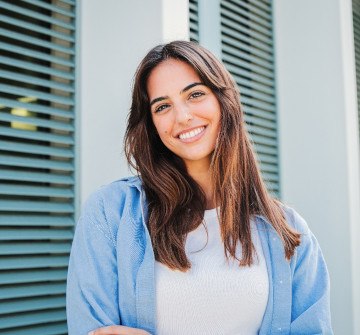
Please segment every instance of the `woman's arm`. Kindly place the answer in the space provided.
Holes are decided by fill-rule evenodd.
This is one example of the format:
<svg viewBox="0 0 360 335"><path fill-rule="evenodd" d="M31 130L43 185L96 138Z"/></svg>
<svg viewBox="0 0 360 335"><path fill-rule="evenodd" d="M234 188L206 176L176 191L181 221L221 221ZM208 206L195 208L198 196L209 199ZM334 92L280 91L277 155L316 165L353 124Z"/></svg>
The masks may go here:
<svg viewBox="0 0 360 335"><path fill-rule="evenodd" d="M319 244L303 218L297 212L292 209L292 220L296 229L302 234L300 246L296 248L296 253L291 262L293 277L292 296L291 334L334 334L331 327L330 304L330 283L329 276L325 261L321 250Z"/></svg>
<svg viewBox="0 0 360 335"><path fill-rule="evenodd" d="M69 335L85 335L90 331L103 326L121 324L118 302L118 286L117 269L115 247L115 239L109 227L105 216L102 196L101 191L97 191L87 200L77 225L72 247L68 272L67 289L67 315Z"/></svg>

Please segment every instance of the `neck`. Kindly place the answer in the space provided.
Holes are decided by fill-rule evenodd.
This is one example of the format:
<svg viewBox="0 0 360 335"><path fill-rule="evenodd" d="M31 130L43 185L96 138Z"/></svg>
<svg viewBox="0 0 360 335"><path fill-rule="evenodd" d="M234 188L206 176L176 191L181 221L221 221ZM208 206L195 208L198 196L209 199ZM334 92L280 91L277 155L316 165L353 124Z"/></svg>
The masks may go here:
<svg viewBox="0 0 360 335"><path fill-rule="evenodd" d="M192 165L187 165L187 169L189 174L197 183L201 188L205 195L206 199L206 209L211 209L216 207L216 203L213 194L214 189L210 169L210 164L200 166L196 164L190 164Z"/></svg>

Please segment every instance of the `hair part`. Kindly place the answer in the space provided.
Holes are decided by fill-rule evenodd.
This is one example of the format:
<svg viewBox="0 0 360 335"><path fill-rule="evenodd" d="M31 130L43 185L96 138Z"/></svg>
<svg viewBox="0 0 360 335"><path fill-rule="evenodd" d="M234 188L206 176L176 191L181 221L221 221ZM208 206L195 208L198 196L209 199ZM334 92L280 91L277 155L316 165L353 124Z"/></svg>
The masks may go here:
<svg viewBox="0 0 360 335"><path fill-rule="evenodd" d="M186 235L202 223L206 202L205 196L201 188L187 172L184 162L163 144L151 119L150 103L147 91L147 82L152 70L166 59L174 59L186 62L196 71L203 83L211 89L219 101L221 110L221 124L217 143L213 153L210 169L214 186L214 198L220 207L219 217L222 237L226 256L238 259L241 266L250 266L253 262L255 250L251 238L250 220L252 215L262 215L267 218L282 240L286 258L291 259L295 249L300 243L300 235L287 224L281 202L270 195L262 178L253 147L245 126L244 115L240 101L240 94L233 78L220 61L206 49L195 43L184 41L176 41L157 46L150 51L141 62L135 74L132 101L125 138L125 153L129 163L140 175L148 201L149 215L147 224L151 238L156 259L170 268L185 271L191 267L185 252ZM242 256L239 260L236 255L236 247L239 242L242 246Z"/></svg>

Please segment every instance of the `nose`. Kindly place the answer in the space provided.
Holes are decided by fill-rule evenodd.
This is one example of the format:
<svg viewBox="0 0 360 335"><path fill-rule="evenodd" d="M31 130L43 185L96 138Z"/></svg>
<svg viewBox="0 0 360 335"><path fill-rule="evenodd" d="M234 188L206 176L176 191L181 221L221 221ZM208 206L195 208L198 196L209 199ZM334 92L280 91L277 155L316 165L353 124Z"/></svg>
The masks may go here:
<svg viewBox="0 0 360 335"><path fill-rule="evenodd" d="M190 122L193 118L193 116L188 106L184 103L179 103L174 108L176 116L176 121L181 124L186 124Z"/></svg>

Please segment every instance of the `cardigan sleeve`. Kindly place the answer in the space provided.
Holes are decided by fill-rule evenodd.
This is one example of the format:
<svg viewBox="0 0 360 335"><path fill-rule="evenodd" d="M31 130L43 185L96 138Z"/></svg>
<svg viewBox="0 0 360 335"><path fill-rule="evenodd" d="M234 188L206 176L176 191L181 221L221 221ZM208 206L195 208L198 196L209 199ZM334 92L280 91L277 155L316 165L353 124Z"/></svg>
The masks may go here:
<svg viewBox="0 0 360 335"><path fill-rule="evenodd" d="M118 293L115 240L107 222L103 204L103 199L101 193L101 189L90 197L85 204L80 218L77 224L70 257L68 272L66 301L67 309L67 318L69 335L85 335L90 331L100 327L109 325L120 324L119 308L117 299Z"/></svg>
<svg viewBox="0 0 360 335"><path fill-rule="evenodd" d="M327 267L317 239L311 231L305 221L295 210L291 209L291 220L295 229L301 234L301 244L296 248L296 252L291 262L293 279L292 284L292 302L291 325L291 334L320 334L324 335L333 334L331 325L330 306L330 282Z"/></svg>

